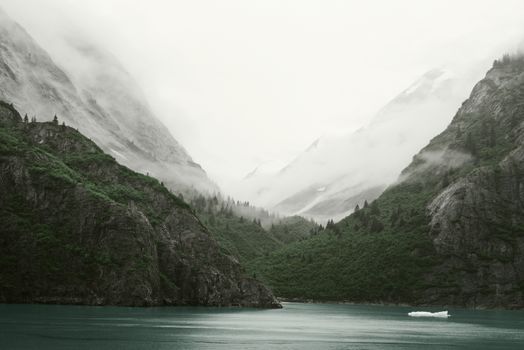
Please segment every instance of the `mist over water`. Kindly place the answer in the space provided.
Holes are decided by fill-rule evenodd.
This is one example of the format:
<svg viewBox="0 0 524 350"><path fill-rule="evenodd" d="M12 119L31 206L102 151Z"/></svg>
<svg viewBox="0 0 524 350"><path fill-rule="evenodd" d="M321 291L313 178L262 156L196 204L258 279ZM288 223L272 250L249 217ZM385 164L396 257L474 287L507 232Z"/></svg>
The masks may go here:
<svg viewBox="0 0 524 350"><path fill-rule="evenodd" d="M524 341L524 313L520 311L497 311L449 310L451 317L446 319L412 318L407 315L414 308L381 306L285 303L282 310L258 310L254 309L186 307L180 308L135 308L23 305L0 305L0 337L4 349L137 349L279 349L458 349L520 349ZM432 308L422 310L441 311Z"/></svg>

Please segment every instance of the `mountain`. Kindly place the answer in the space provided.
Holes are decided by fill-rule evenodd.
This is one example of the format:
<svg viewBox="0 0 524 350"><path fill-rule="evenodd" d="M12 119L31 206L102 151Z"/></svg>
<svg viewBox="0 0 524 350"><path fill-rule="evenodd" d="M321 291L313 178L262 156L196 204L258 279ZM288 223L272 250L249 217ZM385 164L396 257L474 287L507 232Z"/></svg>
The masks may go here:
<svg viewBox="0 0 524 350"><path fill-rule="evenodd" d="M50 303L104 305L190 305L280 307L268 289L253 278L247 277L237 260L226 254L184 201L174 195L158 180L135 172L117 163L113 157L105 153L93 142L72 128L55 122L24 122L12 105L0 102L0 302L19 303Z"/></svg>
<svg viewBox="0 0 524 350"><path fill-rule="evenodd" d="M170 187L179 192L186 192L194 189L211 193L217 191L217 187L207 176L205 172L188 154L154 115L134 80L111 55L97 48L78 36L66 37L61 45L58 65L45 50L38 45L23 28L9 18L7 14L0 10L0 99L12 102L17 109L31 117L36 116L38 120L51 120L55 114L68 125L78 129L98 144L106 152L112 155L121 163L141 173L149 173L159 178Z"/></svg>
<svg viewBox="0 0 524 350"><path fill-rule="evenodd" d="M257 258L279 249L286 244L306 238L313 232L318 231L319 225L312 221L307 220L301 217L281 217L274 215L263 209L252 206L246 202L235 201L231 198L224 199L219 195L208 197L202 195L194 196L189 202L195 213L204 225L209 228L213 235L224 251L238 259L240 263L244 265Z"/></svg>
<svg viewBox="0 0 524 350"><path fill-rule="evenodd" d="M377 302L482 307L524 308L524 56L506 56L494 64L482 80L475 85L469 97L461 106L449 125L414 157L397 182L370 204L309 239L288 245L266 257L259 258L250 265L251 270L272 286L277 294L284 297L363 302Z"/></svg>
<svg viewBox="0 0 524 350"><path fill-rule="evenodd" d="M431 136L445 128L456 109L467 95L468 91L477 79L478 72L471 68L445 68L430 70L378 112L369 125L354 132L340 136L325 136L318 139L292 162L273 175L251 177L243 181L241 191L248 193L247 198L255 204L265 206L284 215L300 215L313 218L321 222L331 219L339 220L353 211L356 205L377 198L388 185L394 182L399 172L408 164L413 154L424 145Z"/></svg>

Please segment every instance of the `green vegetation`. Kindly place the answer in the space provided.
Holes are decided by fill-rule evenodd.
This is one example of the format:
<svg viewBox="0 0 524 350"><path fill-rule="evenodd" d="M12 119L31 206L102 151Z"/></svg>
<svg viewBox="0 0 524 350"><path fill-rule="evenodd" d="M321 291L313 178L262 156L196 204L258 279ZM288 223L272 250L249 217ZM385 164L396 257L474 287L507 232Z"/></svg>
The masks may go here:
<svg viewBox="0 0 524 350"><path fill-rule="evenodd" d="M421 274L435 263L435 254L429 237L425 235L427 220L424 211L424 204L431 195L418 184L404 184L387 190L379 199L338 223L328 227L311 238L300 242L288 245L264 258L260 258L250 263L248 268L274 289L278 296L330 300L375 301L380 300L400 301L410 299L414 290L425 287Z"/></svg>
<svg viewBox="0 0 524 350"><path fill-rule="evenodd" d="M125 214L131 204L140 207L154 227L175 208L190 208L185 202L170 192L157 180L148 176L136 173L118 163L110 156L105 154L92 142L73 129L58 125L57 117L51 122L46 123L28 122L27 118L22 119L10 104L0 103L0 165L8 166L9 175L2 179L7 187L11 181L17 181L16 186L28 186L48 196L36 199L10 191L4 191L0 205L0 221L2 226L0 264L0 289L22 284L32 280L45 281L46 286L60 285L66 282L82 284L84 278L100 275L100 268L115 265L124 266L127 262L125 253L112 251L95 241L87 244L86 237L80 237L76 234L78 222L73 222L72 218L85 217L87 225L106 224L112 220L107 209ZM145 256L134 257L136 269L143 268L149 264ZM163 204L155 199L160 193L162 197ZM74 201L71 197L82 198L82 202ZM18 271L27 271L22 276Z"/></svg>
<svg viewBox="0 0 524 350"><path fill-rule="evenodd" d="M193 201L199 217L211 230L206 229L188 204L180 197L173 194L159 181L147 175L140 174L120 165L91 141L73 129L59 123L58 116L50 122L40 123L23 118L9 104L0 104L0 165L2 200L0 204L0 220L2 227L0 242L0 300L34 300L35 295L89 298L84 293L90 290L113 284L116 270L119 274L118 279L132 281L126 288L140 286L141 281L150 280L153 269L157 269L159 287L174 297L182 290L191 299L193 276L209 274L204 283L211 283L210 265L228 276L232 273L240 276L246 272L230 263L223 253L234 255L243 263L281 248L283 242L261 226L269 220L278 220L266 212L243 203L196 196ZM192 236L186 232L214 235L220 245L221 250L216 250L214 242ZM315 224L295 222L305 228ZM187 235L182 243L176 240L182 234ZM176 239L164 235L177 233Z"/></svg>
<svg viewBox="0 0 524 350"><path fill-rule="evenodd" d="M26 126L17 125L16 127L0 128L0 156L18 155L23 156L29 163L30 171L37 175L41 174L46 180L54 178L72 185L79 185L86 189L94 195L108 199L125 206L131 201L148 207L150 199L144 193L151 190L158 191L168 196L172 202L181 207L189 208L188 204L165 188L159 181L152 177L137 173L117 163L114 158L102 152L94 143L83 137L76 130L69 128L65 129L60 127L55 122L49 123L33 123ZM44 144L34 143L34 137L43 129L48 132L51 136ZM60 149L61 144L66 144L73 141L76 147L65 150ZM106 173L115 171L114 177L108 177Z"/></svg>
<svg viewBox="0 0 524 350"><path fill-rule="evenodd" d="M183 199L171 193L162 183L147 175L138 174L119 164L91 141L76 131L60 123L57 115L51 122L39 123L21 117L11 105L0 104L0 302L33 303L68 303L98 305L236 305L264 307L279 307L271 292L253 278L210 237L210 233ZM258 221L254 225L263 232Z"/></svg>
<svg viewBox="0 0 524 350"><path fill-rule="evenodd" d="M366 202L356 207L354 213L336 224L330 221L325 229L305 240L289 244L270 254L249 262L248 269L271 287L278 296L303 299L364 301L371 302L411 302L420 298L422 291L446 285L453 287L455 270L445 274L437 274L428 279L428 272L442 263L445 257L436 252L429 231L430 219L426 208L435 197L454 182L481 171L486 173L486 182L493 183L503 182L500 164L519 144L522 134L518 125L522 125L524 118L524 83L514 84L509 88L498 88L489 81L485 81L492 89L482 101L468 112L460 111L446 130L432 140L403 172L399 183L390 187L376 200L370 204ZM517 251L515 237L523 232L523 227L515 219L519 214L520 206L513 207L511 202L502 202L493 207L492 218L484 218L494 238L504 240ZM519 74L524 70L524 58L512 59L508 57L494 63L495 69L502 69ZM516 163L509 175L519 183L521 171ZM508 256L501 253L497 256L490 252L490 257L507 262ZM479 252L479 257L483 258L484 253Z"/></svg>
<svg viewBox="0 0 524 350"><path fill-rule="evenodd" d="M318 234L323 228L313 221L309 221L299 216L293 216L281 219L276 222L271 224L269 232L280 241L286 244L303 240L311 236Z"/></svg>
<svg viewBox="0 0 524 350"><path fill-rule="evenodd" d="M270 215L267 211L251 206L247 203L236 202L230 198L225 200L218 195L209 198L199 195L191 200L191 205L195 210L203 224L208 227L213 235L225 251L234 256L244 264L258 257L265 256L281 247L285 244L306 238L310 233L318 229L317 225L300 217L287 218L281 219L275 216Z"/></svg>

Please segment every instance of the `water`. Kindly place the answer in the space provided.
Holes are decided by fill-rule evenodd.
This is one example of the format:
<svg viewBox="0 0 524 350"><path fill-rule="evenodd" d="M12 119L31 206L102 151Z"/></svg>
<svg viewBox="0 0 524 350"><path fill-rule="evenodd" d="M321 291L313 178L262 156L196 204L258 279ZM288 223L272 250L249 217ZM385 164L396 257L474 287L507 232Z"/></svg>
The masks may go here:
<svg viewBox="0 0 524 350"><path fill-rule="evenodd" d="M415 308L379 306L285 303L282 310L263 310L228 308L136 308L33 305L0 305L0 349L93 349L97 350L138 349L214 349L301 349L329 350L351 349L524 349L524 311L493 311L449 310L452 316L447 319L413 318L406 315ZM417 308L416 310L441 311L433 308Z"/></svg>

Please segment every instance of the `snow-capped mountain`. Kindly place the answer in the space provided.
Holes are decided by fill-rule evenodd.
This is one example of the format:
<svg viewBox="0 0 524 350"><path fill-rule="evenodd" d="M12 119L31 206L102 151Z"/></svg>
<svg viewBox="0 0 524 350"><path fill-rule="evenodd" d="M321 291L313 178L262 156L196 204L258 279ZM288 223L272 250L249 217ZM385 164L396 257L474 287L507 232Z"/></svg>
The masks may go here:
<svg viewBox="0 0 524 350"><path fill-rule="evenodd" d="M207 176L204 170L194 162L186 151L171 135L167 129L153 114L139 87L114 57L79 37L64 38L59 51L61 57L54 58L45 50L19 25L0 9L0 99L13 103L18 110L40 120L50 120L57 114L59 121L77 128L92 139L119 162L137 171L150 174L160 179L175 190L183 192L193 188L203 191L217 191L216 185Z"/></svg>
<svg viewBox="0 0 524 350"><path fill-rule="evenodd" d="M285 215L301 215L323 221L330 219L339 219L349 214L357 204L363 205L364 200L373 200L390 184L396 181L399 173L411 160L411 156L428 142L432 136L445 128L480 74L481 69L470 68L461 70L443 69L435 69L426 73L381 109L366 127L342 136L325 136L318 139L292 162L274 174L244 179L242 187L250 201L257 205L265 206Z"/></svg>

